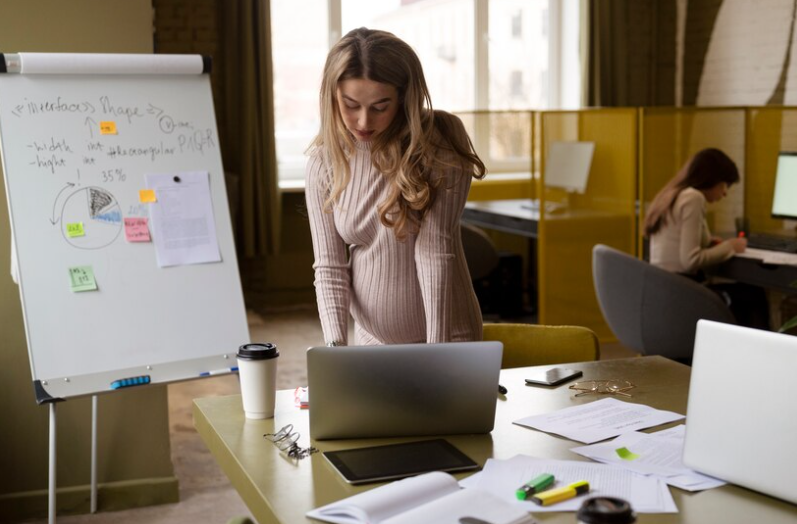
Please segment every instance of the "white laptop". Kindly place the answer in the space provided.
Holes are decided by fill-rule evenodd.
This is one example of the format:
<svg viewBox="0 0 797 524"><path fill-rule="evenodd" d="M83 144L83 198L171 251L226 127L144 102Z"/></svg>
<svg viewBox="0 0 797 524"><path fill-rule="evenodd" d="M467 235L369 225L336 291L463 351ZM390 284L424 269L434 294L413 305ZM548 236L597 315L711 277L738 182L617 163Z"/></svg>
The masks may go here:
<svg viewBox="0 0 797 524"><path fill-rule="evenodd" d="M797 504L797 484L794 479L797 462L797 404L794 399L797 380L797 337L783 334L700 320L697 327L687 413L686 438L683 460L685 465L705 474Z"/></svg>
<svg viewBox="0 0 797 524"><path fill-rule="evenodd" d="M357 438L489 433L494 427L499 375L503 348L501 342L465 342L459 343L335 347L311 347L307 353L310 431L313 439Z"/></svg>

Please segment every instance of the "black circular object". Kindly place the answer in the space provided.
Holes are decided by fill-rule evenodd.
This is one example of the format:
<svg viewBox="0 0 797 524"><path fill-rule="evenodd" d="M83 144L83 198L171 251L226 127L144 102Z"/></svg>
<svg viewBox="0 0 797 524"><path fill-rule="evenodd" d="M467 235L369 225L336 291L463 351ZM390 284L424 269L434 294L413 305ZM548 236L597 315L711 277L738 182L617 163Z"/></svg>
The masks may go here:
<svg viewBox="0 0 797 524"><path fill-rule="evenodd" d="M279 357L279 352L275 344L269 343L251 343L240 346L237 354L237 358L247 360L264 360Z"/></svg>
<svg viewBox="0 0 797 524"><path fill-rule="evenodd" d="M636 520L636 516L629 503L622 499L610 497L593 497L585 501L582 505L577 514L577 519L579 523L588 524L633 524Z"/></svg>

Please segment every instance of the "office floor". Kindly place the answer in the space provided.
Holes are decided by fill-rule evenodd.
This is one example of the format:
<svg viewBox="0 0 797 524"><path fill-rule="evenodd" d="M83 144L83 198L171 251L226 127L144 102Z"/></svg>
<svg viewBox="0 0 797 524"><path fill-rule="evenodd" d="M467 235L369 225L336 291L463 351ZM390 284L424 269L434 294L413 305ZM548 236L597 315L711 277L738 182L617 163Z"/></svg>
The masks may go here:
<svg viewBox="0 0 797 524"><path fill-rule="evenodd" d="M199 523L222 524L232 517L249 515L248 510L217 464L193 427L191 402L193 398L240 393L236 376L225 376L169 385L169 400L172 460L180 486L180 503L90 515L59 516L57 522L61 524L96 524L110 522L117 524L194 524ZM306 384L305 351L307 347L320 344L323 339L315 307L297 306L289 309L266 309L248 313L251 340L255 342L272 342L277 344L280 351L277 385L279 389L292 388ZM630 351L616 344L601 346L602 359L621 358L634 355ZM46 518L28 522L46 524Z"/></svg>

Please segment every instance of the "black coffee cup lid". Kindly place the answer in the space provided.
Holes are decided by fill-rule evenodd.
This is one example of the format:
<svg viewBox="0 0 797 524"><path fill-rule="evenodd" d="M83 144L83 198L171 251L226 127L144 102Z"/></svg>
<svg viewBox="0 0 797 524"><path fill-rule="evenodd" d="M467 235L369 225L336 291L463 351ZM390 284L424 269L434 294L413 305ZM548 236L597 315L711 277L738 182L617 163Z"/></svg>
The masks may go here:
<svg viewBox="0 0 797 524"><path fill-rule="evenodd" d="M595 497L585 500L577 514L577 521L587 524L631 524L636 522L636 516L628 502L622 499L611 497Z"/></svg>
<svg viewBox="0 0 797 524"><path fill-rule="evenodd" d="M262 360L274 358L279 356L279 352L275 344L269 343L251 343L240 346L237 354L237 358L248 360Z"/></svg>

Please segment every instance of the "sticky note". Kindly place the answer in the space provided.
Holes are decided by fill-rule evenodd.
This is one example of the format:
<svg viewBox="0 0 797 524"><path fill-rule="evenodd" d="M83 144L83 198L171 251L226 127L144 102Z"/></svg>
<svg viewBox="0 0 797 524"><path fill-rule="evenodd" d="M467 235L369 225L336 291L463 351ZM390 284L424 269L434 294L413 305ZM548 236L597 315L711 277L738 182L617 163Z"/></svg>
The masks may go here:
<svg viewBox="0 0 797 524"><path fill-rule="evenodd" d="M128 242L150 242L151 240L148 225L148 219L146 218L134 217L130 218L124 217L125 237Z"/></svg>
<svg viewBox="0 0 797 524"><path fill-rule="evenodd" d="M145 203L153 203L158 201L155 194L155 190L151 189L143 189L139 191L139 196L140 202Z"/></svg>
<svg viewBox="0 0 797 524"><path fill-rule="evenodd" d="M99 125L100 125L100 133L103 135L117 135L117 130L115 122L111 121L101 121Z"/></svg>
<svg viewBox="0 0 797 524"><path fill-rule="evenodd" d="M629 450L625 447L619 448L615 450L617 454L621 459L631 461L640 458L640 455L634 453Z"/></svg>
<svg viewBox="0 0 797 524"><path fill-rule="evenodd" d="M84 226L82 222L78 222L74 223L66 223L66 230L67 236L71 238L85 236Z"/></svg>
<svg viewBox="0 0 797 524"><path fill-rule="evenodd" d="M69 268L69 272L72 292L94 291L98 289L93 270L91 266L78 266Z"/></svg>

